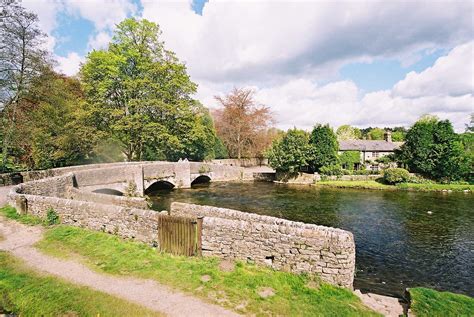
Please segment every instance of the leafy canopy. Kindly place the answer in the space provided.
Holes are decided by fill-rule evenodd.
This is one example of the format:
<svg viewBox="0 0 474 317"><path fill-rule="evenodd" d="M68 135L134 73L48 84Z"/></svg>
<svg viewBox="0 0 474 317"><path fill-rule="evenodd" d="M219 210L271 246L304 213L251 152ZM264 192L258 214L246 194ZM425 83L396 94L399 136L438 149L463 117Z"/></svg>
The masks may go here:
<svg viewBox="0 0 474 317"><path fill-rule="evenodd" d="M309 165L309 159L311 155L311 148L309 144L309 136L307 132L295 128L288 130L286 134L282 137L273 141L271 148L267 152L269 163L271 167L280 172L298 172L301 168Z"/></svg>
<svg viewBox="0 0 474 317"><path fill-rule="evenodd" d="M439 121L438 117L430 116L424 116L413 125L409 130L406 136L406 141L398 153L398 159L407 165L410 170L438 180L447 181L458 180L467 177L470 167L470 158L464 150L460 137L455 133L450 120Z"/></svg>
<svg viewBox="0 0 474 317"><path fill-rule="evenodd" d="M321 167L330 165L338 163L338 153L339 146L336 135L330 126L326 125L316 124L312 131L310 136L311 156L311 166L313 170L318 171Z"/></svg>
<svg viewBox="0 0 474 317"><path fill-rule="evenodd" d="M190 79L184 64L179 61L173 52L165 49L163 42L159 40L160 30L158 25L145 19L141 20L130 18L118 24L115 33L107 50L93 51L88 54L85 64L81 67L81 76L90 112L99 128L121 144L122 151L128 160L153 159L164 159L175 160L181 157L199 160L212 156L216 140L215 131L207 113L202 106L192 98L197 86Z"/></svg>

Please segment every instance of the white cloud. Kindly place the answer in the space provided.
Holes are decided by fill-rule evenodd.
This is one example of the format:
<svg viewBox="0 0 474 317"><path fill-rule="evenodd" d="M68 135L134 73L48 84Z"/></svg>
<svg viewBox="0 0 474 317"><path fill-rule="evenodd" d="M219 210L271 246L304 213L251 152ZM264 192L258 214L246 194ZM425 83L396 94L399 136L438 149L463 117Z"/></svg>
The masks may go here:
<svg viewBox="0 0 474 317"><path fill-rule="evenodd" d="M455 45L472 38L472 5L468 2L433 2L428 6L422 1L356 1L350 2L334 1L294 2L246 1L209 1L204 7L202 16L193 12L189 1L143 0L143 17L158 22L163 30L163 36L168 46L188 63L191 73L195 78L217 81L248 82L250 77L253 81L272 80L279 77L299 75L318 77L320 69L332 63L341 64L351 60L371 60L377 57L397 57L404 62L417 60L412 52L444 45Z"/></svg>
<svg viewBox="0 0 474 317"><path fill-rule="evenodd" d="M80 65L84 60L84 58L80 56L76 53L75 52L71 52L65 57L60 56L56 56L56 59L58 63L56 70L57 71L69 76L73 76L77 74L79 70Z"/></svg>
<svg viewBox="0 0 474 317"><path fill-rule="evenodd" d="M93 49L97 50L106 48L111 40L111 36L108 32L102 31L90 37L87 45L89 50L93 50Z"/></svg>
<svg viewBox="0 0 474 317"><path fill-rule="evenodd" d="M137 10L137 6L130 0L103 0L99 1L91 0L63 0L67 11L71 14L79 16L94 23L97 31L101 31L105 29L111 29L118 23L126 18L130 15L136 14Z"/></svg>
<svg viewBox="0 0 474 317"><path fill-rule="evenodd" d="M441 96L445 95L456 96L471 94L474 92L474 42L470 42L459 46L453 49L447 56L439 58L434 65L420 73L412 72L408 73L405 79L397 83L394 88L394 94L400 96L412 98L427 96Z"/></svg>

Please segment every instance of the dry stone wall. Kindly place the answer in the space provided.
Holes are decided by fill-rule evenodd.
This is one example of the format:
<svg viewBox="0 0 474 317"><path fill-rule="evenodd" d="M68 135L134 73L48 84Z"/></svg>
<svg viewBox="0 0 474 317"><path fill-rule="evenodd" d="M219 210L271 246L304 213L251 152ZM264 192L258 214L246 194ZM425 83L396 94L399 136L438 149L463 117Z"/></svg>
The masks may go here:
<svg viewBox="0 0 474 317"><path fill-rule="evenodd" d="M317 273L325 281L333 284L352 288L355 266L355 245L352 233L344 230L290 221L278 218L247 213L229 209L174 202L171 206L171 215L203 217L203 233L202 240L203 254L232 259L251 260L261 264L266 264L278 270L285 270L300 273Z"/></svg>

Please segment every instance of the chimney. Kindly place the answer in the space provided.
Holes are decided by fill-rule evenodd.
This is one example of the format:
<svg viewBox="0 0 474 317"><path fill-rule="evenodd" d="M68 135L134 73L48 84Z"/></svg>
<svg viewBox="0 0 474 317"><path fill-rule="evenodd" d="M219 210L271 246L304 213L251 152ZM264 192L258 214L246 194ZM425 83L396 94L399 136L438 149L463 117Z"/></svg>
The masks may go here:
<svg viewBox="0 0 474 317"><path fill-rule="evenodd" d="M391 131L385 131L384 136L384 140L387 142L392 142Z"/></svg>

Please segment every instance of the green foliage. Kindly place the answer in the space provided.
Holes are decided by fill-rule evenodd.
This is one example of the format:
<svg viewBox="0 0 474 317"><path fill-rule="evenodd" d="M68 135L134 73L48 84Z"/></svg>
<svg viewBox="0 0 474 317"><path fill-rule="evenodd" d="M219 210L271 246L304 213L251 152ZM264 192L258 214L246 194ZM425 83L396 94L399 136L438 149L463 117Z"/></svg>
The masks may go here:
<svg viewBox="0 0 474 317"><path fill-rule="evenodd" d="M309 145L309 137L307 132L300 130L296 129L291 129L280 139L275 140L267 153L268 160L271 167L278 171L285 172L298 172L301 168L309 165L308 159L311 154L311 149Z"/></svg>
<svg viewBox="0 0 474 317"><path fill-rule="evenodd" d="M317 171L324 166L328 166L333 164L338 163L338 157L337 153L339 146L336 135L331 128L327 125L323 125L317 124L313 129L310 136L310 143L311 149L310 164L313 170Z"/></svg>
<svg viewBox="0 0 474 317"><path fill-rule="evenodd" d="M386 183L391 184L395 184L409 181L410 177L410 175L408 171L402 168L388 168L384 170L383 177Z"/></svg>
<svg viewBox="0 0 474 317"><path fill-rule="evenodd" d="M160 32L158 25L145 19L141 20L130 18L118 24L112 40L107 50L90 52L80 71L90 112L96 126L121 144L122 151L128 160L155 159L165 158L169 160L175 160L186 157L193 160L200 160L214 156L213 150L216 143L215 131L208 113L199 103L191 98L196 91L196 86L190 79L185 67L171 51L165 49L159 38Z"/></svg>
<svg viewBox="0 0 474 317"><path fill-rule="evenodd" d="M103 293L84 287L80 287L56 278L43 276L28 269L18 260L4 252L0 252L0 314L2 309L20 316L159 316L160 314L152 312L139 306Z"/></svg>
<svg viewBox="0 0 474 317"><path fill-rule="evenodd" d="M59 216L53 208L48 208L46 216L46 221L47 225L52 225L59 224L60 222L60 220Z"/></svg>
<svg viewBox="0 0 474 317"><path fill-rule="evenodd" d="M463 295L447 292L439 292L431 289L423 288L410 288L409 292L411 299L411 309L416 316L444 316L472 316L474 312L474 298Z"/></svg>
<svg viewBox="0 0 474 317"><path fill-rule="evenodd" d="M344 174L340 164L333 164L331 165L321 167L319 171L322 175L331 176L340 176Z"/></svg>
<svg viewBox="0 0 474 317"><path fill-rule="evenodd" d="M403 142L405 138L406 132L400 131L394 131L391 133L392 141L395 142Z"/></svg>
<svg viewBox="0 0 474 317"><path fill-rule="evenodd" d="M379 163L387 164L393 162L395 162L395 158L393 154L389 154L389 155L382 156L376 159L375 161Z"/></svg>
<svg viewBox="0 0 474 317"><path fill-rule="evenodd" d="M246 315L319 316L324 315L353 316L376 315L365 307L351 291L321 282L315 277L276 271L268 268L238 262L233 271L227 272L219 269L220 259L213 257L192 257L174 256L162 253L147 245L131 241L125 241L115 236L74 227L59 226L47 231L44 240L39 243L40 250L61 257L77 255L95 270L112 274L124 275L156 280L175 289L183 290L194 295L234 309L238 306L237 312ZM263 300L258 294L258 290L263 287L272 287L277 295ZM200 280L203 275L209 275L212 279L205 283ZM318 285L310 288L310 283Z"/></svg>
<svg viewBox="0 0 474 317"><path fill-rule="evenodd" d="M368 139L373 140L382 140L384 139L384 135L385 131L383 129L379 128L373 128L367 133Z"/></svg>
<svg viewBox="0 0 474 317"><path fill-rule="evenodd" d="M406 136L406 141L397 154L397 159L407 165L411 171L442 181L451 181L466 178L469 173L472 162L472 158L465 152L460 138L454 131L452 125L448 120L440 121L435 117L423 117L411 127Z"/></svg>
<svg viewBox="0 0 474 317"><path fill-rule="evenodd" d="M361 139L362 135L362 134L361 130L355 127L353 127L349 125L343 125L338 128L336 132L337 138L339 140L348 140Z"/></svg>
<svg viewBox="0 0 474 317"><path fill-rule="evenodd" d="M339 161L341 165L345 168L349 170L353 170L355 165L355 164L360 163L361 159L361 155L360 151L344 151L343 153L339 155Z"/></svg>

